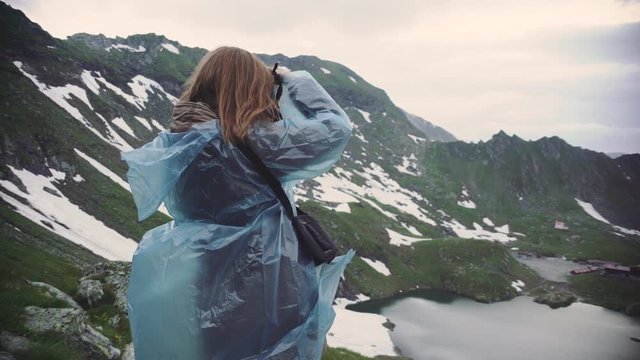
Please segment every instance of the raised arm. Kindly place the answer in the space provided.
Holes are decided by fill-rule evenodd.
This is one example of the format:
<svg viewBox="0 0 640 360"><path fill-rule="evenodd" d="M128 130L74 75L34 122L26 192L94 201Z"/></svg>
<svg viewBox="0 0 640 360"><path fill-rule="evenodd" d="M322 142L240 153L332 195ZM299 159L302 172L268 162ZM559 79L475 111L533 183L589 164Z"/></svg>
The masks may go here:
<svg viewBox="0 0 640 360"><path fill-rule="evenodd" d="M347 115L318 82L306 71L295 71L283 75L284 91L279 105L284 119L275 123L258 122L248 133L251 146L267 166L282 182L312 178L327 171L339 158L347 143L352 131L352 126Z"/></svg>

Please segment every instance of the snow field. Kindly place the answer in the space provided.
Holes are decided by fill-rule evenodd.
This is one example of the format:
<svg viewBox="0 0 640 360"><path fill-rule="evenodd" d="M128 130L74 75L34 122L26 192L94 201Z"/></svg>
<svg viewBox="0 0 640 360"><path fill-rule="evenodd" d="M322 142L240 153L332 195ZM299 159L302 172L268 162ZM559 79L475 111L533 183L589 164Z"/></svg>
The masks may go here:
<svg viewBox="0 0 640 360"><path fill-rule="evenodd" d="M129 150L133 148L118 135L107 121L99 114L95 113L102 121L107 131L106 137L98 131L78 110L67 101L72 99L71 95L85 103L90 110L94 110L88 99L86 91L78 86L69 84L61 87L52 87L40 82L35 75L30 74L24 70L22 62L18 61L13 61L14 65L19 69L21 73L35 84L40 92L41 92L64 110L75 119L77 120L102 140L121 150ZM95 90L95 82L89 82L88 88Z"/></svg>
<svg viewBox="0 0 640 360"><path fill-rule="evenodd" d="M142 125L150 131L153 131L152 125L150 124L149 120L146 119L138 116L134 116L135 119Z"/></svg>
<svg viewBox="0 0 640 360"><path fill-rule="evenodd" d="M362 260L375 270L383 275L388 276L391 274L390 270L389 270L384 262L377 260L372 260L364 257L360 257Z"/></svg>
<svg viewBox="0 0 640 360"><path fill-rule="evenodd" d="M119 50L121 51L123 50L133 52L145 52L146 50L141 44L138 48L134 48L128 45L124 44L113 44L106 48L104 49L109 52L113 49Z"/></svg>
<svg viewBox="0 0 640 360"><path fill-rule="evenodd" d="M461 192L461 196L457 202L457 205L467 208L471 209L475 209L477 207L475 203L470 199L470 196L468 191L465 186L463 186Z"/></svg>
<svg viewBox="0 0 640 360"><path fill-rule="evenodd" d="M112 123L124 131L128 134L133 137L138 138L133 131L130 126L126 123L124 119L120 117L117 117L112 120Z"/></svg>
<svg viewBox="0 0 640 360"><path fill-rule="evenodd" d="M27 192L23 192L11 182L4 180L0 180L0 185L3 189L0 193L1 198L15 208L17 212L44 228L70 240L109 260L117 260L130 261L137 246L136 242L129 238L123 236L92 216L86 213L62 194L55 184L66 179L66 174L54 169L49 169L53 175L48 177L34 174L26 170L19 170L11 166L7 165L14 175L19 178L22 183L26 188ZM25 199L27 204L20 202L17 197Z"/></svg>
<svg viewBox="0 0 640 360"><path fill-rule="evenodd" d="M357 301L352 301L342 298L337 298L333 308L336 314L335 320L327 336L327 345L333 348L341 347L368 357L374 357L380 355L393 356L397 356L394 349L394 345L391 339L389 330L382 325L388 320L382 316L377 314L363 313L352 311L345 308L348 304L368 300L368 297L360 294Z"/></svg>
<svg viewBox="0 0 640 360"><path fill-rule="evenodd" d="M178 49L175 45L168 43L165 43L161 44L162 48L166 50L176 54L180 54L179 50Z"/></svg>
<svg viewBox="0 0 640 360"><path fill-rule="evenodd" d="M417 176L421 175L421 172L417 170L418 168L417 163L417 159L414 153L410 153L412 154L408 157L403 155L402 158L402 165L396 165L395 168L399 171L408 175Z"/></svg>
<svg viewBox="0 0 640 360"><path fill-rule="evenodd" d="M162 131L166 130L159 122L154 119L151 119L151 121L152 125L158 129L158 130Z"/></svg>
<svg viewBox="0 0 640 360"><path fill-rule="evenodd" d="M385 228L389 237L389 244L397 246L411 246L413 243L421 241L432 240L428 238L417 238L404 235L389 229Z"/></svg>
<svg viewBox="0 0 640 360"><path fill-rule="evenodd" d="M103 165L98 161L92 158L76 148L74 148L75 153L90 164L92 166L102 174L107 177L126 190L130 192L130 187L127 182L123 180L123 179Z"/></svg>
<svg viewBox="0 0 640 360"><path fill-rule="evenodd" d="M474 229L469 229L455 219L451 218L448 221L443 219L442 225L451 229L459 238L474 239L496 241L503 243L518 240L514 237L509 235L509 225L494 228L499 232L494 232L483 229L481 225L473 222ZM441 214L448 216L447 214L440 210Z"/></svg>
<svg viewBox="0 0 640 360"><path fill-rule="evenodd" d="M416 144L420 144L421 142L425 142L426 140L426 139L421 137L415 136L411 134L407 134Z"/></svg>
<svg viewBox="0 0 640 360"><path fill-rule="evenodd" d="M525 285L525 283L524 282L520 280L515 280L517 281L512 281L510 286L514 288L517 292L522 292Z"/></svg>
<svg viewBox="0 0 640 360"><path fill-rule="evenodd" d="M595 219L610 225L615 229L620 232L629 235L633 235L640 236L640 231L638 230L625 228L617 225L613 224L597 212L591 203L585 202L575 198L576 201L581 208L589 215ZM619 235L621 234L616 234Z"/></svg>
<svg viewBox="0 0 640 360"><path fill-rule="evenodd" d="M483 217L483 224L484 222L487 226L494 227L495 227L495 225L489 218L485 217L484 219Z"/></svg>
<svg viewBox="0 0 640 360"><path fill-rule="evenodd" d="M325 202L343 203L363 201L393 220L397 220L397 215L381 208L374 200L382 204L391 206L402 212L412 215L423 222L436 227L436 222L428 217L428 212L419 206L416 201L427 201L420 194L403 188L394 180L376 163L372 162L358 174L365 179L365 186L360 186L351 181L352 173L344 170L339 167L334 167L333 172L328 172L313 180L320 185L312 187L314 196L318 200Z"/></svg>
<svg viewBox="0 0 640 360"><path fill-rule="evenodd" d="M368 123L372 123L372 120L370 118L370 113L357 108L355 108L363 117L366 122Z"/></svg>

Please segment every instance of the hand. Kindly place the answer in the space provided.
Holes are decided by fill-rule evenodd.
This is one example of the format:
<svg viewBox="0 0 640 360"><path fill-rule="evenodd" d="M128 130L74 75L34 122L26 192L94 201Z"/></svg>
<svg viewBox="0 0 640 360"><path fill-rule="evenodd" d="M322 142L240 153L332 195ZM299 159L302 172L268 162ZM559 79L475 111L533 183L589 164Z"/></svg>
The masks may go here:
<svg viewBox="0 0 640 360"><path fill-rule="evenodd" d="M277 69L276 68L276 73L281 76L284 76L285 74L290 72L290 69L289 69L282 65L279 65Z"/></svg>

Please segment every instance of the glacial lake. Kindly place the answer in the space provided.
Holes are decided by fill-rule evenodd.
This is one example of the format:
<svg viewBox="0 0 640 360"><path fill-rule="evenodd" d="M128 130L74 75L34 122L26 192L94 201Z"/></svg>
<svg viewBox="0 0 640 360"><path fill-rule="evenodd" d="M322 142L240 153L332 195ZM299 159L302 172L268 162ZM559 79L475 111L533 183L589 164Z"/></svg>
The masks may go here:
<svg viewBox="0 0 640 360"><path fill-rule="evenodd" d="M552 310L548 306L534 303L531 297L521 296L509 301L485 304L440 291L422 290L403 297L369 301L348 306L351 310L381 314L396 325L390 338L405 356L418 360L537 360L548 359L575 360L640 359L640 342L631 341L631 337L640 338L640 320L603 308L583 303L575 303L568 307Z"/></svg>

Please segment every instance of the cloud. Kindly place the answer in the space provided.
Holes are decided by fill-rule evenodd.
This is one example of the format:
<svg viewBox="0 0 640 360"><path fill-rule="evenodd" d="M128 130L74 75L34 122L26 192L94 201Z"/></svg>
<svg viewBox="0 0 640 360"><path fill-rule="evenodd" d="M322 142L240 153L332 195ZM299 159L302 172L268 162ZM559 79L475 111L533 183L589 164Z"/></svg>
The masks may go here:
<svg viewBox="0 0 640 360"><path fill-rule="evenodd" d="M514 42L514 48L529 48L547 53L551 53L560 57L567 57L582 62L610 62L640 64L640 22L634 22L617 25L587 27L565 28L555 29L534 35Z"/></svg>
<svg viewBox="0 0 640 360"><path fill-rule="evenodd" d="M640 151L639 133L629 130L639 128L640 78L638 74L640 1L620 2L608 0L541 0L529 1L495 0L472 1L468 0L382 1L328 0L322 3L305 0L271 2L183 0L100 1L96 0L11 0L10 3L19 4L29 17L55 36L61 37L78 32L103 33L110 36L152 32L165 35L186 45L213 48L220 45L235 45L257 53L315 56L345 64L371 83L385 90L396 104L408 111L429 119L464 139L473 140L485 139L502 129L526 138L546 133L580 141L577 145L600 149L604 146L599 131L582 131L582 124L595 124L636 138L635 151ZM608 146L615 147L624 143L609 139Z"/></svg>

